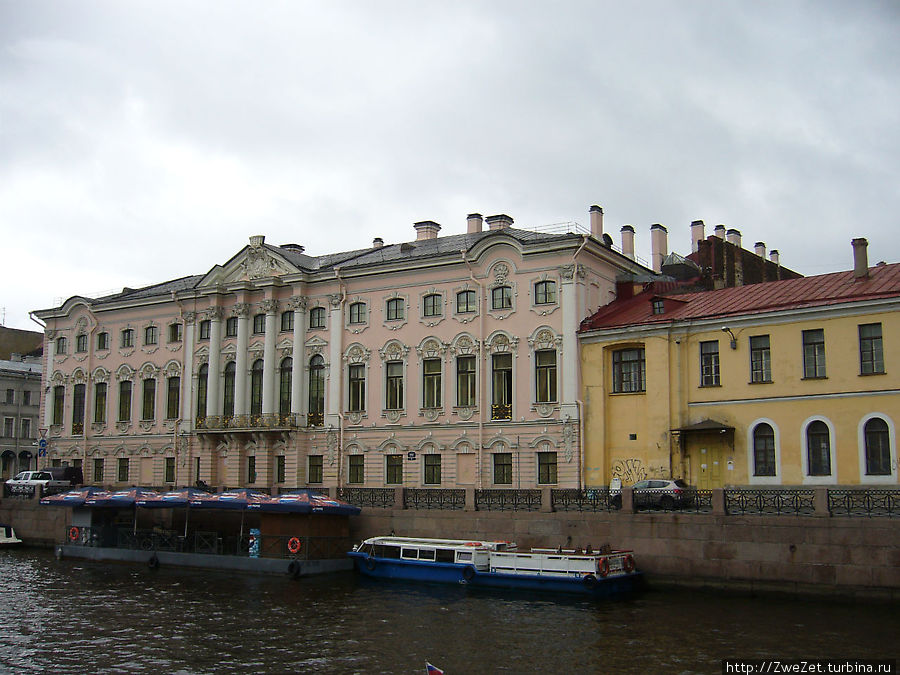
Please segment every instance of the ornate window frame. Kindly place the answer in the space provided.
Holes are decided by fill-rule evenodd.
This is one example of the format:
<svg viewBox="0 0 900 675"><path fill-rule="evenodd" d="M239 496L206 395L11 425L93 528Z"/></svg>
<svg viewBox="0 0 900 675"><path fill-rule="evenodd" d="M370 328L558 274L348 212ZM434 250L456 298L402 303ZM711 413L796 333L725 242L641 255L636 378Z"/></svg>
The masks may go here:
<svg viewBox="0 0 900 675"><path fill-rule="evenodd" d="M530 279L529 293L530 301L530 310L536 314L543 316L548 316L560 308L560 296L561 284L556 275L545 272L537 277ZM549 283L554 283L555 301L547 303L537 303L537 285L540 283Z"/></svg>
<svg viewBox="0 0 900 675"><path fill-rule="evenodd" d="M445 292L436 288L432 287L419 293L419 321L423 326L432 327L436 326L446 319L447 311L447 298ZM426 315L426 300L432 297L437 297L437 301L440 313L435 315Z"/></svg>
<svg viewBox="0 0 900 675"><path fill-rule="evenodd" d="M355 342L348 346L343 355L342 359L344 363L347 385L346 391L342 392L342 399L344 404L345 418L352 424L357 425L361 424L362 420L368 418L369 405L368 401L371 390L369 386L370 378L370 365L371 351L362 344ZM363 383L365 391L362 403L362 410L356 411L350 411L349 371L350 367L356 365L362 365L364 374Z"/></svg>
<svg viewBox="0 0 900 675"><path fill-rule="evenodd" d="M453 401L452 410L462 421L469 421L478 411L481 392L479 386L481 369L483 365L481 357L482 353L482 346L480 341L469 333L460 333L449 343L448 352L451 358L453 366ZM457 371L457 359L461 356L472 356L475 360L475 389L474 404L470 406L458 406L459 397Z"/></svg>
<svg viewBox="0 0 900 675"><path fill-rule="evenodd" d="M360 334L369 327L371 320L371 308L367 300L359 296L347 300L347 307L344 319L345 329L352 334ZM352 308L357 305L361 305L365 314L364 320L356 322L351 322Z"/></svg>
<svg viewBox="0 0 900 675"><path fill-rule="evenodd" d="M500 260L491 265L489 276L493 276L493 280L486 284L487 295L485 312L497 320L503 320L508 318L517 311L518 283L510 277L516 273L515 265L506 260ZM493 291L501 287L510 287L511 306L507 308L493 308Z"/></svg>
<svg viewBox="0 0 900 675"><path fill-rule="evenodd" d="M483 300L482 297L481 287L471 282L466 283L452 289L452 310L450 313L453 319L462 324L466 324L470 323L479 317ZM458 295L463 292L472 291L475 295L475 310L472 312L458 312Z"/></svg>
<svg viewBox="0 0 900 675"><path fill-rule="evenodd" d="M395 292L383 298L383 319L382 323L385 328L392 331L397 331L409 322L409 315L410 309L408 296L399 292ZM390 319L388 317L389 306L393 303L398 303L402 311L402 316L398 318Z"/></svg>
<svg viewBox="0 0 900 675"><path fill-rule="evenodd" d="M449 346L436 337L428 336L422 340L416 348L420 377L421 375L420 388L419 415L429 422L434 422L444 415L446 399L446 356ZM424 384L425 380L424 364L425 360L438 360L440 364L440 405L433 407L425 407L425 388Z"/></svg>
<svg viewBox="0 0 900 675"><path fill-rule="evenodd" d="M554 411L559 409L562 386L561 377L562 371L561 364L563 337L555 332L551 326L545 325L537 327L527 339L529 347L529 357L532 362L531 375L531 396L532 404L531 409L540 417L550 417ZM537 351L554 351L556 359L555 367L556 371L556 399L552 401L541 402L537 401Z"/></svg>
<svg viewBox="0 0 900 675"><path fill-rule="evenodd" d="M409 390L408 381L408 365L409 347L398 340L392 338L378 351L382 364L382 417L387 419L389 423L399 423L401 418L407 415ZM400 408L390 409L386 408L387 398L387 362L401 362L403 395Z"/></svg>

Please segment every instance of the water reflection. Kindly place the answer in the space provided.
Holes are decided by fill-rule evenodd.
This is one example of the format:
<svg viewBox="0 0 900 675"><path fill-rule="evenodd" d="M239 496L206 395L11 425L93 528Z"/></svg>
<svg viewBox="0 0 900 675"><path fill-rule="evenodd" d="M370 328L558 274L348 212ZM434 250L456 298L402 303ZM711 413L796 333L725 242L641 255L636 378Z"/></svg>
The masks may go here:
<svg viewBox="0 0 900 675"><path fill-rule="evenodd" d="M237 576L226 573L56 560L48 551L0 551L0 626L0 666L10 672L259 673L422 673L426 659L452 673L550 673L571 671L635 673L719 673L723 657L893 657L900 623L892 606L741 597L695 592L649 592L621 601L599 601L526 595L449 586L414 585L361 580L350 574L295 580L286 577Z"/></svg>

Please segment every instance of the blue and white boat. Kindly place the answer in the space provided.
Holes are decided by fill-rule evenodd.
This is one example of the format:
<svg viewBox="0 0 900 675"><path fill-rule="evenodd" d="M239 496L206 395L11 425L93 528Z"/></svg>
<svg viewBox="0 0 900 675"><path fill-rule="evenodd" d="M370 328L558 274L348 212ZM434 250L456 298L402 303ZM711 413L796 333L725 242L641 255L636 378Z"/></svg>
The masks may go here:
<svg viewBox="0 0 900 675"><path fill-rule="evenodd" d="M348 553L360 573L375 578L464 584L475 587L489 587L575 593L603 596L631 592L641 574L635 570L632 551L609 551L601 552L555 549L533 549L519 552L514 543L501 541L475 541L382 536L367 539Z"/></svg>

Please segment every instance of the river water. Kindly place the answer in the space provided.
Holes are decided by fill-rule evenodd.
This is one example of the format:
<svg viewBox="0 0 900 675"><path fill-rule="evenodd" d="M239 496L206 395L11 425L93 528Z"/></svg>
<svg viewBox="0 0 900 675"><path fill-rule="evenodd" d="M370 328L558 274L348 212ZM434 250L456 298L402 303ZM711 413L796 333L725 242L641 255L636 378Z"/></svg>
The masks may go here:
<svg viewBox="0 0 900 675"><path fill-rule="evenodd" d="M426 660L448 673L720 673L722 658L895 658L900 652L900 609L896 605L811 601L690 591L649 590L624 600L603 601L545 597L444 586L419 585L363 580L350 573L295 580L276 576L254 576L55 559L49 550L0 550L0 668L3 672L120 673L423 673Z"/></svg>

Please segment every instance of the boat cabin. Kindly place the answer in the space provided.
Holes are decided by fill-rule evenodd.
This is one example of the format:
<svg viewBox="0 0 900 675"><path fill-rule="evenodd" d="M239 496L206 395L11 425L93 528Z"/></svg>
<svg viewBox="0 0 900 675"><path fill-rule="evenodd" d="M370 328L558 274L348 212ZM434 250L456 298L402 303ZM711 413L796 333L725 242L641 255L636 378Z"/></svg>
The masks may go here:
<svg viewBox="0 0 900 675"><path fill-rule="evenodd" d="M434 563L451 563L473 565L477 571L489 571L491 552L516 550L513 542L500 542L430 539L419 539L400 537L375 537L363 541L356 550L370 555L375 558Z"/></svg>

